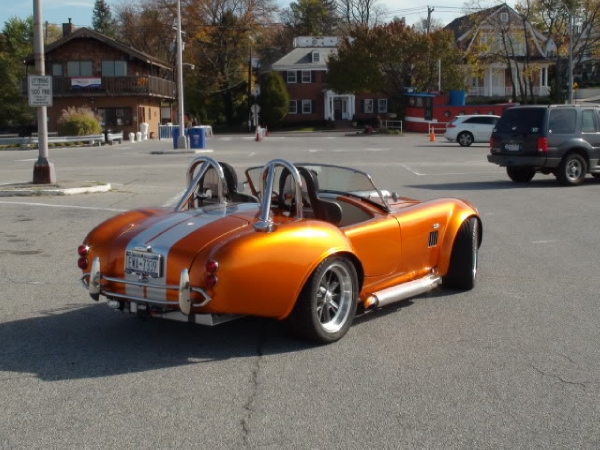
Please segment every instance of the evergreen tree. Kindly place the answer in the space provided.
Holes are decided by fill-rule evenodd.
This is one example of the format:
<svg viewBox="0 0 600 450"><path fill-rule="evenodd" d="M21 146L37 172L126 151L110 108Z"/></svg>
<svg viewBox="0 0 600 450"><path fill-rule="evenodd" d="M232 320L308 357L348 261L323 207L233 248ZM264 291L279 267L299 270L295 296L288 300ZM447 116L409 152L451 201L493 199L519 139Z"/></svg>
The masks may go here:
<svg viewBox="0 0 600 450"><path fill-rule="evenodd" d="M259 104L261 108L261 123L268 127L275 128L279 126L283 118L287 115L289 108L289 95L282 77L276 72L271 71L265 75L261 82L261 91L259 99Z"/></svg>
<svg viewBox="0 0 600 450"><path fill-rule="evenodd" d="M105 0L96 0L93 11L92 24L94 30L107 36L112 38L116 38L116 21L113 17L110 7Z"/></svg>

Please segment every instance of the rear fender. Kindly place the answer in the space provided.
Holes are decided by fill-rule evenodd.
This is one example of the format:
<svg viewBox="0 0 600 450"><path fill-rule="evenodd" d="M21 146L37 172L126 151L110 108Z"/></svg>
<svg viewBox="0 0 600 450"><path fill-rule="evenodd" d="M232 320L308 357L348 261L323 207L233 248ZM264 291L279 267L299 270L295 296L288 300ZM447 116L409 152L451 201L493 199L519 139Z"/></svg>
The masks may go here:
<svg viewBox="0 0 600 450"><path fill-rule="evenodd" d="M276 226L272 232L266 233L251 229L246 233L215 247L203 258L198 258L190 272L190 279L201 279L207 257L219 262L218 283L209 293L212 298L211 302L201 310L205 312L245 314L283 319L290 314L304 285L319 263L332 254L345 253L352 255L356 265L355 254L346 236L336 227L328 223L310 220L302 220ZM361 273L362 268L357 266L357 272Z"/></svg>
<svg viewBox="0 0 600 450"><path fill-rule="evenodd" d="M448 271L454 241L462 223L470 217L474 217L478 220L479 224L478 246L480 246L482 241L482 234L483 230L482 226L482 222L475 208L464 201L459 200L454 206L454 210L450 211L447 223L447 227L445 232L442 245L440 249L440 253L438 263L438 270L441 276L445 276Z"/></svg>

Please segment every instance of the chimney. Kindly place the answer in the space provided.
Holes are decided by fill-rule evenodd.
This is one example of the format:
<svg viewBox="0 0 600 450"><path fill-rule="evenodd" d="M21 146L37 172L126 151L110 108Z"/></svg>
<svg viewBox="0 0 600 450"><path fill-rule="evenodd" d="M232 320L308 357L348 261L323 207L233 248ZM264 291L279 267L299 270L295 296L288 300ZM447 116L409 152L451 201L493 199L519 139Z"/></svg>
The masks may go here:
<svg viewBox="0 0 600 450"><path fill-rule="evenodd" d="M62 26L63 33L63 37L66 37L70 35L75 29L75 28L74 24L71 23L72 19L73 18L68 18L69 22L67 23L63 23Z"/></svg>

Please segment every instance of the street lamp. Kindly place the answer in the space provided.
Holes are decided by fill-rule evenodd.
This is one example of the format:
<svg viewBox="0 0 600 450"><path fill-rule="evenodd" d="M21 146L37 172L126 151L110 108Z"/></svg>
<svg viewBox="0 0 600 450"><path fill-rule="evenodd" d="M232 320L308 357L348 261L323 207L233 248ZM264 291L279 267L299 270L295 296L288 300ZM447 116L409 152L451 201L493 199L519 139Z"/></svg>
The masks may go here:
<svg viewBox="0 0 600 450"><path fill-rule="evenodd" d="M187 139L185 135L184 110L183 85L183 72L182 49L181 11L181 0L177 0L177 57L178 89L178 100L179 122L179 134L177 142L177 149L187 149Z"/></svg>

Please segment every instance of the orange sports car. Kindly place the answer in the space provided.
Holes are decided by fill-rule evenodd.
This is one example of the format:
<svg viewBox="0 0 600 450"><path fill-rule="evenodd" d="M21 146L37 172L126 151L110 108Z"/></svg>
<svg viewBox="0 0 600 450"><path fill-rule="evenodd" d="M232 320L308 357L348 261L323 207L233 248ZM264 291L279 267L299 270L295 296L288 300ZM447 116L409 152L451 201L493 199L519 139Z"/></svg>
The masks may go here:
<svg viewBox="0 0 600 450"><path fill-rule="evenodd" d="M245 170L247 181L238 185L236 173L230 165L203 156L192 160L187 173L188 186L175 208L151 207L122 213L100 224L90 232L78 248L78 266L83 271L82 282L94 300L106 297L111 308L144 316L213 325L246 315L262 316L286 321L296 334L324 344L336 341L346 334L357 312L365 312L430 291L439 285L460 289L471 289L475 285L482 226L477 209L464 200L445 198L422 202L377 188L368 174L352 168L326 164L294 163L277 158L262 166Z"/></svg>

